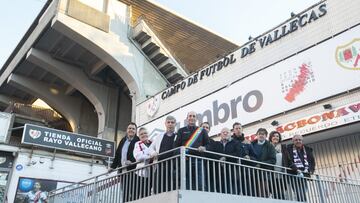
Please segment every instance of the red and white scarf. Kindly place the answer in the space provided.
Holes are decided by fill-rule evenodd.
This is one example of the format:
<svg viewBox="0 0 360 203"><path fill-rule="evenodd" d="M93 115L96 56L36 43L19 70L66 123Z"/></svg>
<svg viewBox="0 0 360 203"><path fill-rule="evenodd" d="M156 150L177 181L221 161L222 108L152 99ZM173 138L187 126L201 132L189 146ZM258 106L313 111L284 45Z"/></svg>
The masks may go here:
<svg viewBox="0 0 360 203"><path fill-rule="evenodd" d="M144 144L147 148L148 147L151 145L151 141L148 141L148 143L146 143L142 141L141 141L137 144L139 144L140 151L144 154L145 153L145 149L142 149L144 148L140 145Z"/></svg>

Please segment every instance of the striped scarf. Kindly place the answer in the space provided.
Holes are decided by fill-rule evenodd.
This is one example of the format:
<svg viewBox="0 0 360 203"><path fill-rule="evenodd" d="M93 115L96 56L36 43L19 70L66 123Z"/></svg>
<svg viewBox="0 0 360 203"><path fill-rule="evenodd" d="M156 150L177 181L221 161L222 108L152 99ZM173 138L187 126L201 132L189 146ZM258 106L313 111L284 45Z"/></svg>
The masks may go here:
<svg viewBox="0 0 360 203"><path fill-rule="evenodd" d="M293 150L293 154L294 162L295 166L299 169L305 169L302 171L308 171L309 169L309 164L307 158L307 154L305 148L306 147L303 147L304 155L304 164L301 160L298 153L297 149L294 146Z"/></svg>
<svg viewBox="0 0 360 203"><path fill-rule="evenodd" d="M193 143L194 144L198 137L201 133L203 128L202 127L198 127L189 138L186 142L185 145L185 147L192 147Z"/></svg>

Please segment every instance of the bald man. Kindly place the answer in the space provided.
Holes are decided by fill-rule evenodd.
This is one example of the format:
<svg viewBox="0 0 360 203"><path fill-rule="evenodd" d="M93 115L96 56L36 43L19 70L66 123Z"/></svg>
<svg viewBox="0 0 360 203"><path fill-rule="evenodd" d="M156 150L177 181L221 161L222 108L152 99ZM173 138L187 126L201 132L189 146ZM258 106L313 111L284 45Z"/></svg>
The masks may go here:
<svg viewBox="0 0 360 203"><path fill-rule="evenodd" d="M313 150L309 147L305 146L303 143L303 136L298 134L293 136L292 141L293 143L287 146L287 166L293 170L288 172L297 176L290 177L290 182L296 194L298 201L306 202L307 180L303 177L310 177L310 175L314 173L315 169L315 160L313 154Z"/></svg>
<svg viewBox="0 0 360 203"><path fill-rule="evenodd" d="M178 130L176 139L174 144L174 148L182 146L198 149L196 151L192 150L187 150L189 154L200 156L204 155L200 152L204 152L209 142L209 138L206 130L200 127L196 126L197 118L196 112L190 111L187 115L187 126L183 127ZM191 164L192 176L191 178L189 175L189 167L186 167L186 188L195 190L196 183L195 181L197 180L199 190L203 189L202 184L204 176L203 171L205 170L203 163L200 159L191 159L191 163L187 160L186 164ZM190 188L190 177L192 182L192 188ZM196 167L198 176L195 177L196 172L195 171ZM207 187L205 182L204 188L206 191Z"/></svg>

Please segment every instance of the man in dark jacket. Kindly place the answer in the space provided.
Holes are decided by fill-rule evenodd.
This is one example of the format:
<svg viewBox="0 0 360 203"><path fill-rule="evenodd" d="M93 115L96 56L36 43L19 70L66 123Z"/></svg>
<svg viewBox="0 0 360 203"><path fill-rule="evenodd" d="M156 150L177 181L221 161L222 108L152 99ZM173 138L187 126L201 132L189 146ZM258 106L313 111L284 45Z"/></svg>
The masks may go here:
<svg viewBox="0 0 360 203"><path fill-rule="evenodd" d="M240 156L246 159L255 160L256 160L256 156L254 152L253 146L252 146L250 141L247 140L242 132L242 127L240 123L236 122L233 125L233 133L232 138L240 143L241 148L242 147L245 154L244 156ZM250 161L243 161L242 164L247 165L255 165Z"/></svg>
<svg viewBox="0 0 360 203"><path fill-rule="evenodd" d="M300 135L294 135L292 139L293 144L287 146L288 157L287 158L287 166L292 169L289 173L295 175L290 178L290 182L296 194L298 201L306 201L307 181L304 177L308 178L314 173L315 169L315 160L313 154L313 150L309 147L305 146L303 143L303 137Z"/></svg>
<svg viewBox="0 0 360 203"><path fill-rule="evenodd" d="M196 126L196 120L197 122L196 114L193 110L187 114L187 126L184 127L179 129L177 133L177 137L174 144L175 147L185 146L186 147L197 148L199 152L203 152L205 150L205 146L209 143L209 138L206 130L200 127ZM196 155L200 155L199 153L195 153ZM189 139L192 138L194 139Z"/></svg>
<svg viewBox="0 0 360 203"><path fill-rule="evenodd" d="M174 148L182 146L189 147L198 149L197 151L191 150L187 150L190 154L198 156L203 156L202 152L204 152L206 148L205 147L209 142L209 138L206 130L200 127L197 127L196 124L197 119L196 116L196 112L192 111L187 114L187 126L179 129L177 133L177 137L174 143ZM196 179L198 182L198 190L202 190L203 175L202 171L204 171L204 166L202 160L196 158L191 158L191 171L193 175L191 176L192 189L196 189ZM186 167L186 189L190 189L189 167ZM203 188L206 190L206 183ZM195 177L196 172L199 176ZM187 165L189 162L187 160ZM195 170L197 167L197 172Z"/></svg>
<svg viewBox="0 0 360 203"><path fill-rule="evenodd" d="M210 144L208 148L209 151L212 151L217 153L224 154L224 156L218 155L213 154L213 158L228 162L238 163L238 158L234 157L244 157L245 155L244 149L241 147L239 142L231 138L230 131L228 128L222 128L220 135L221 141L216 141ZM219 178L226 183L221 184L221 192L226 193L236 194L239 192L234 189L240 186L235 187L236 182L236 178L235 171L238 172L232 164L226 163L227 164L220 163L220 177L219 174L219 170L217 170L219 166L215 167L211 167L214 171L210 171L210 174L213 179L211 182L210 181L212 189L215 185L218 192L220 188L220 183ZM212 175L215 171L215 176ZM217 163L213 165L218 165Z"/></svg>
<svg viewBox="0 0 360 203"><path fill-rule="evenodd" d="M256 161L261 162L261 163L257 163L255 167L265 169L267 170L257 170L255 174L256 174L255 177L259 177L257 181L254 181L258 184L257 191L257 196L264 197L268 197L269 195L268 185L268 181L267 177L271 175L270 174L269 170L274 170L273 166L276 162L276 152L274 147L266 138L268 134L267 130L263 128L259 128L256 134L257 138L256 140L252 142L252 145L254 149L254 151L256 155ZM262 163L266 163L264 164L260 164Z"/></svg>
<svg viewBox="0 0 360 203"><path fill-rule="evenodd" d="M175 182L175 171L174 173L176 163L174 159L168 159L174 155L173 149L176 136L175 128L176 124L176 120L174 116L168 115L165 120L165 126L166 130L164 134L158 135L150 146L149 148L150 152L150 156L156 159L161 163L158 163L158 167L155 171L155 176L154 182L155 186L154 193L158 193L170 191L171 189L176 187ZM166 161L161 161L166 159Z"/></svg>
<svg viewBox="0 0 360 203"><path fill-rule="evenodd" d="M133 155L134 147L135 143L140 139L136 136L137 126L135 123L131 122L128 125L126 132L126 136L122 138L119 144L115 154L115 157L111 166L111 169L113 169L124 166L129 166L125 169L130 170L131 170L136 168L136 164L131 164L136 161Z"/></svg>
<svg viewBox="0 0 360 203"><path fill-rule="evenodd" d="M126 170L131 170L136 168L136 164L132 164L137 161L136 160L133 155L134 147L136 142L140 139L136 136L137 126L135 123L131 122L128 125L126 132L126 136L123 138L121 140L116 151L114 160L109 171L110 172L119 167L126 166ZM123 201L129 201L129 200L134 197L131 197L130 188L132 188L130 181L126 180L129 176L122 176L122 182L126 184L124 185L123 186ZM122 173L122 169L117 172Z"/></svg>
<svg viewBox="0 0 360 203"><path fill-rule="evenodd" d="M256 165L257 167L266 169L270 170L274 170L274 166L270 166L276 164L276 152L274 146L267 140L266 139L268 133L266 129L262 128L259 128L256 134L257 138L257 139L252 142L252 144L254 151L256 155L256 161L264 163L266 164L263 164L257 163ZM267 165L267 164L271 164L269 165Z"/></svg>
<svg viewBox="0 0 360 203"><path fill-rule="evenodd" d="M245 137L242 131L242 126L239 122L235 122L233 125L233 133L232 138L240 143L240 148L244 149L242 150L244 154L239 157L244 158L241 162L240 170L237 170L241 172L240 173L239 176L237 173L237 180L240 185L241 183L241 187L238 187L238 194L242 193L244 195L250 196L250 195L254 196L255 192L255 190L254 189L250 190L250 186L255 184L251 183L250 183L253 172L249 167L250 166L255 166L256 164L250 160L256 160L256 156L252 146L249 140L245 139Z"/></svg>

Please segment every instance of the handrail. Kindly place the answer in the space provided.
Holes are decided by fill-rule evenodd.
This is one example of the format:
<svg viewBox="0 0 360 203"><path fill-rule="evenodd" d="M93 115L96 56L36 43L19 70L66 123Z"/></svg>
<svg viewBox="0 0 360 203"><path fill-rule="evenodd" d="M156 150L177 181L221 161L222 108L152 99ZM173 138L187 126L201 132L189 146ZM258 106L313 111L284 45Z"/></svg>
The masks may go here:
<svg viewBox="0 0 360 203"><path fill-rule="evenodd" d="M283 170L279 171L277 171L278 173L287 174L287 173L281 171L289 171L294 170L290 168L282 166L265 163L254 160L238 157L224 154L210 151L207 150L199 153L207 154L211 154L228 158L237 159L238 159L240 164L235 165L243 166L240 161L245 161L254 163L255 165L258 164L272 167L280 168ZM138 162L133 162L132 164L125 166L118 167L112 171L99 174L90 178L85 179L79 182L74 183L70 185L54 190L55 191L61 190L70 186L80 184L84 182L88 181L92 179L98 178L105 175L107 176L116 171L124 170L130 166L134 166L145 161L136 161ZM176 151L181 149L182 148L196 152L198 152L198 149L189 147L178 147L159 154L158 153L158 157L164 155L171 153L171 152L176 153ZM164 162L178 156L173 156L162 160L155 163L149 164L139 168L130 170L125 170L127 171L123 173L127 173L153 165L160 162ZM316 176L328 178L332 178L336 179L337 177L330 176L318 174L314 173L313 175ZM247 165L250 168L273 172L274 170L265 169ZM218 161L222 163L234 164L236 163L234 163L226 161L222 161L218 160ZM351 180L358 183L360 186L360 180L352 179L348 179L346 180ZM207 157L202 157L202 159L211 160L216 160L216 159L211 158ZM199 156L188 154L186 155L189 157L193 157L195 158Z"/></svg>
<svg viewBox="0 0 360 203"><path fill-rule="evenodd" d="M290 168L269 164L214 152L207 151L201 152L197 149L185 147L178 147L163 153L159 153L158 157L169 154L169 152L172 156L143 165L131 170L126 170L126 168L144 162L136 162L130 165L116 168L118 173L103 173L76 183L51 191L49 196L52 202L61 202L69 198L74 202L83 201L98 202L96 201L109 202L123 202L132 201L152 195L173 190L197 190L207 192L216 192L250 196L265 197L273 196L273 198L303 201L310 200L310 202L325 202L320 199L331 198L335 200L329 202L345 202L349 199L356 199L360 198L360 184L358 180L343 182L339 182L335 177L316 175L309 177L302 177L288 173ZM279 171L263 168L256 167L256 164L266 165L268 166L282 168L283 170ZM237 161L231 162L218 159L214 159L214 155L224 157L230 158ZM334 191L331 195L325 194L326 191ZM348 189L351 195L344 194ZM241 161L243 160L248 162L245 164Z"/></svg>

